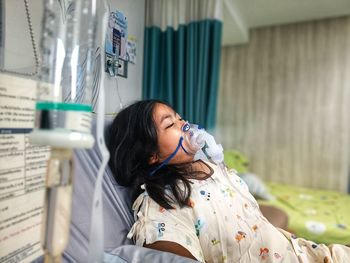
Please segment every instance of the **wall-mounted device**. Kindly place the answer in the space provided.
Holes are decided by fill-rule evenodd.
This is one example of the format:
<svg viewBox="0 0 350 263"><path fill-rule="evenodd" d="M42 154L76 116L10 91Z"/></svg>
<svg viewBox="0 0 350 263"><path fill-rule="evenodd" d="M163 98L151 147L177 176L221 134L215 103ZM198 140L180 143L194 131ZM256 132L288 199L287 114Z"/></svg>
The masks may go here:
<svg viewBox="0 0 350 263"><path fill-rule="evenodd" d="M127 78L128 76L128 61L121 59L119 59L118 62L117 75L122 77Z"/></svg>
<svg viewBox="0 0 350 263"><path fill-rule="evenodd" d="M127 33L127 20L121 11L110 12L109 18L105 46L105 72L109 73L111 77L119 76L127 78L127 66L126 55Z"/></svg>

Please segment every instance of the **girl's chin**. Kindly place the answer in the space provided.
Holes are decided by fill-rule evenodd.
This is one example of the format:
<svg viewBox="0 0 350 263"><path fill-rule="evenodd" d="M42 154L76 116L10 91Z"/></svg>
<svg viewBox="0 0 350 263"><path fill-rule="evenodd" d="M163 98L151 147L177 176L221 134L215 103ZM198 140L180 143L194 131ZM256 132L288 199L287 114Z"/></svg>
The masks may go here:
<svg viewBox="0 0 350 263"><path fill-rule="evenodd" d="M172 164L176 164L174 165L179 164L186 164L194 162L194 156L185 156L187 157L180 160L177 160L173 162L170 163Z"/></svg>

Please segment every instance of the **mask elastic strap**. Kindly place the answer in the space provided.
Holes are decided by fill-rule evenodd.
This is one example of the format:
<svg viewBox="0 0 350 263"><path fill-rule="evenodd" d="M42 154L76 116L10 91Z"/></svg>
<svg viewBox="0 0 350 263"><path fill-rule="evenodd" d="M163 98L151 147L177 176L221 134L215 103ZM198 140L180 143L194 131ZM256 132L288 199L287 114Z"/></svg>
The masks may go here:
<svg viewBox="0 0 350 263"><path fill-rule="evenodd" d="M183 136L181 136L177 147L172 154L157 167L150 173L151 176L155 174L154 173L160 169L164 166L168 164L170 160L174 157L180 148L180 147L184 149L183 145L182 147ZM186 150L185 152L187 153Z"/></svg>

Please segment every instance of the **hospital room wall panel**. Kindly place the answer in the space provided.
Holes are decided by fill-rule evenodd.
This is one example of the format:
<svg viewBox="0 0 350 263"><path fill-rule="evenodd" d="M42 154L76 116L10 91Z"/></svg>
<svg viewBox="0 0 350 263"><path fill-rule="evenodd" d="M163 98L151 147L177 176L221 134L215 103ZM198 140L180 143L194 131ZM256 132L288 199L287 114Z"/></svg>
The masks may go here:
<svg viewBox="0 0 350 263"><path fill-rule="evenodd" d="M350 98L350 17L339 18L253 29L250 36L250 42L245 45L223 47L222 56L217 123L218 131L225 149L237 149L246 154L250 161L249 170L266 180L303 186L347 191L349 177L350 157L349 153L350 145L350 117L348 113Z"/></svg>

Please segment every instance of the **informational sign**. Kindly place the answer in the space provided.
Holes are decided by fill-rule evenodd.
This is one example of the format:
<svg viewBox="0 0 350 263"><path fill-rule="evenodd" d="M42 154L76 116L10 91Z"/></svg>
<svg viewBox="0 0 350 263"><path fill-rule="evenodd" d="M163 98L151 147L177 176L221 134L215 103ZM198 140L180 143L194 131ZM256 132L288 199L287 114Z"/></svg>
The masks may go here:
<svg viewBox="0 0 350 263"><path fill-rule="evenodd" d="M41 236L41 227L44 198L44 191L46 168L46 164L50 154L50 147L44 147L34 146L29 143L28 136L34 125L34 119L36 92L36 82L28 79L4 74L0 74L0 263L25 262L30 262L42 255L43 253L40 242Z"/></svg>
<svg viewBox="0 0 350 263"><path fill-rule="evenodd" d="M123 60L126 60L126 48L128 35L127 26L127 19L122 12L121 12L117 10L114 13L115 22L117 30L118 31L120 32L120 41L119 58Z"/></svg>
<svg viewBox="0 0 350 263"><path fill-rule="evenodd" d="M136 60L137 46L137 40L135 36L130 35L128 36L127 49L127 59L130 63L135 64L136 64Z"/></svg>
<svg viewBox="0 0 350 263"><path fill-rule="evenodd" d="M128 37L127 26L127 19L122 12L117 10L114 12L110 12L109 17L105 43L105 60L106 62L105 67L105 71L108 72L112 77L117 75L121 76L126 77L127 73L124 73L124 69L127 69L127 65L125 65L127 58L127 41ZM123 66L123 71L118 69ZM119 60L123 60L120 63Z"/></svg>

